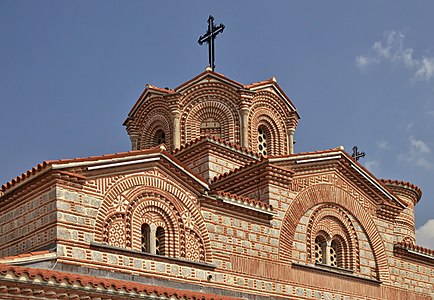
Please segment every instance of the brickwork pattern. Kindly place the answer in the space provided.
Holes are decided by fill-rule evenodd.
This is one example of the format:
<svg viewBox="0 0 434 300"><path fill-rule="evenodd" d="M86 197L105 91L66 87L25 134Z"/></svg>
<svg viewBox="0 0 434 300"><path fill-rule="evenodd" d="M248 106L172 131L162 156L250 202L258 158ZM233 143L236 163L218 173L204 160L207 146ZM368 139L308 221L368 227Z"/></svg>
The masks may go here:
<svg viewBox="0 0 434 300"><path fill-rule="evenodd" d="M56 233L55 223L56 221L56 189L52 187L49 191L45 191L36 195L24 198L9 204L4 203L0 204L0 257L15 255L32 251L44 245L47 245L55 241Z"/></svg>
<svg viewBox="0 0 434 300"><path fill-rule="evenodd" d="M262 126L266 128L266 134L268 139L267 148L267 153L271 156L288 154L287 134L288 130L286 123L288 112L282 106L282 105L275 95L269 92L260 92L254 97L252 106L249 115L249 143L253 151L258 151L258 128Z"/></svg>
<svg viewBox="0 0 434 300"><path fill-rule="evenodd" d="M304 213L316 205L323 203L329 203L343 208L347 211L351 211L353 216L357 219L369 239L369 243L373 250L373 254L376 262L379 274L379 280L389 282L389 269L387 262L386 250L379 232L373 220L363 207L347 192L333 185L327 184L317 184L302 191L295 199L286 213L285 220L282 229L282 233L280 239L280 245L281 249L280 256L282 260L290 260L292 256L292 245L290 242L295 235L296 227Z"/></svg>
<svg viewBox="0 0 434 300"><path fill-rule="evenodd" d="M126 121L127 129L133 144L133 148L143 149L155 146L155 133L159 130L163 130L166 136L166 143L171 150L174 143L174 136L179 135L182 146L197 138L203 133L215 134L226 141L242 145L241 137L246 134L245 140L247 149L257 152L258 146L258 127L263 126L267 133L268 142L267 147L267 155L279 155L288 154L290 150L288 142L290 132L294 132L297 125L298 116L278 94L271 88L267 88L244 95L245 91L226 82L216 79L211 76L186 87L179 93L171 92L164 96L152 95L145 99L139 99L140 104L134 112L134 116ZM212 123L214 128L206 130L206 123ZM179 123L179 132L175 132L175 127L174 123ZM245 116L241 114L241 110L248 111ZM247 118L244 125L243 118ZM176 119L174 111L177 115Z"/></svg>

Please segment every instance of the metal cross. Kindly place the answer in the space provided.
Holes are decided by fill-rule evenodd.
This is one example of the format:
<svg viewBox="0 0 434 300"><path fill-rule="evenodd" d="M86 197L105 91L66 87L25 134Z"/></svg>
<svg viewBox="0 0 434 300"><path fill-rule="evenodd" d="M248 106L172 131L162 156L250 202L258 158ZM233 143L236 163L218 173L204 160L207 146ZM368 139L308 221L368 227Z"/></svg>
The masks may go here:
<svg viewBox="0 0 434 300"><path fill-rule="evenodd" d="M353 152L352 157L357 161L361 158L365 157L365 152L361 151L363 152L358 152L358 148L359 147L355 146L351 149L353 149Z"/></svg>
<svg viewBox="0 0 434 300"><path fill-rule="evenodd" d="M219 33L222 33L225 27L222 23L216 27L214 23L214 17L210 15L208 19L208 30L204 36L200 36L198 42L201 46L204 42L208 43L209 59L209 65L211 68L213 72L215 67L214 60L215 62L214 45L214 41L216 37Z"/></svg>

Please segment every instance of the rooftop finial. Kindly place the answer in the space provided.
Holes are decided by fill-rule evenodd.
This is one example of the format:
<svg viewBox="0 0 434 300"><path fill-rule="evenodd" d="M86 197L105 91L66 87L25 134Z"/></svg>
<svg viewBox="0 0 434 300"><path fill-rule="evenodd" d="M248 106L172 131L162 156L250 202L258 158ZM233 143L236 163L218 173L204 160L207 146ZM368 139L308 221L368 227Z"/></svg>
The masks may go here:
<svg viewBox="0 0 434 300"><path fill-rule="evenodd" d="M215 27L214 21L214 17L210 15L208 21L208 29L205 35L200 37L198 41L198 42L201 46L205 41L208 45L209 57L209 65L210 67L213 72L215 68L215 64L214 41L217 35L223 31L225 27L222 23L220 25L216 26Z"/></svg>
<svg viewBox="0 0 434 300"><path fill-rule="evenodd" d="M357 161L361 158L365 157L365 152L358 152L358 147L356 146L353 147L353 152L352 157Z"/></svg>

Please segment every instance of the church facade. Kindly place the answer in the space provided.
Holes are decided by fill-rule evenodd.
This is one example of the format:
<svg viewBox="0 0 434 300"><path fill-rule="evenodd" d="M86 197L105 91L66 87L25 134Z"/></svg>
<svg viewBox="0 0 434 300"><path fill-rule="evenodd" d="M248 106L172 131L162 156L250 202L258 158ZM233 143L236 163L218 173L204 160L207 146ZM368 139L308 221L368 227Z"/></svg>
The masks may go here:
<svg viewBox="0 0 434 300"><path fill-rule="evenodd" d="M294 136L299 120L298 110L274 79L244 85L208 69L175 89L146 86L124 123L132 145L132 151L84 158L45 161L2 186L0 193L0 299L328 299L434 299L434 251L417 245L415 239L414 208L423 194L418 187L408 182L377 178L349 155L342 147L298 154L294 150Z"/></svg>

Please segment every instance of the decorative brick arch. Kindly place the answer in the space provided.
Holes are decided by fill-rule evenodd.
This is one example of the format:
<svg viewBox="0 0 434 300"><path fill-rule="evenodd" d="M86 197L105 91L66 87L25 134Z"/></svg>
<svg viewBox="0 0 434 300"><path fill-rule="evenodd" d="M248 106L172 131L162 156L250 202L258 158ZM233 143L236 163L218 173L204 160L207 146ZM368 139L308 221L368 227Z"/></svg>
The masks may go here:
<svg viewBox="0 0 434 300"><path fill-rule="evenodd" d="M156 134L158 130L163 130L165 134L166 144L169 148L172 144L172 125L170 113L167 109L160 108L156 108L151 111L147 112L146 115L142 115L139 122L139 130L138 141L139 149L145 149L157 146L156 141Z"/></svg>
<svg viewBox="0 0 434 300"><path fill-rule="evenodd" d="M307 259L310 263L314 261L314 245L316 236L320 232L326 232L329 237L332 238L336 236L339 236L343 238L343 243L347 246L343 254L342 261L344 262L343 267L354 270L357 273L360 269L359 243L356 231L346 210L340 206L327 203L323 203L316 206L310 216L309 222L306 229L307 253Z"/></svg>
<svg viewBox="0 0 434 300"><path fill-rule="evenodd" d="M202 122L208 118L212 118L220 123L221 138L227 141L234 142L236 141L236 133L235 129L236 123L239 123L239 118L230 107L227 103L223 103L218 99L207 100L209 99L203 99L203 100L191 107L187 107L184 113L181 117L181 128L184 129L181 136L183 144L200 136L200 127Z"/></svg>
<svg viewBox="0 0 434 300"><path fill-rule="evenodd" d="M263 127L267 128L265 133L267 137L267 151L269 156L285 154L286 142L287 138L285 134L285 129L281 123L274 121L278 120L278 116L275 116L272 112L264 108L260 108L262 109L255 110L250 119L249 117L250 122L249 126L250 130L249 138L250 138L249 144L254 152L258 152L258 128Z"/></svg>
<svg viewBox="0 0 434 300"><path fill-rule="evenodd" d="M165 242L167 251L165 255L178 258L183 257L179 248L186 248L180 245L185 238L183 227L183 224L179 222L180 218L179 212L175 209L170 201L160 195L152 193L144 193L134 199L132 205L130 205L126 215L127 231L127 240L131 242L130 248L132 249L140 251L141 239L141 227L143 223L149 223L151 220L155 223L159 221L159 225L165 229L168 237ZM158 220L152 220L153 216L156 216Z"/></svg>
<svg viewBox="0 0 434 300"><path fill-rule="evenodd" d="M328 203L340 206L351 213L366 233L374 254L375 260L377 264L379 279L384 282L388 282L390 277L390 273L384 244L380 234L374 222L367 212L357 200L349 193L335 186L328 184L318 184L309 187L300 192L289 207L285 214L282 225L279 242L279 258L283 261L291 262L292 252L292 245L297 225L305 212L319 204L324 203Z"/></svg>
<svg viewBox="0 0 434 300"><path fill-rule="evenodd" d="M240 143L240 119L238 103L240 98L235 89L221 82L202 82L191 87L183 92L183 96L180 100L178 105L182 109L180 118L181 138L181 143L186 143L200 135L200 128L201 122L208 118L212 118L221 124L221 138L230 142Z"/></svg>
<svg viewBox="0 0 434 300"><path fill-rule="evenodd" d="M187 211L191 217L195 224L195 229L200 235L201 242L203 241L205 261L212 262L212 254L210 245L210 241L207 229L201 213L197 205L197 200L177 184L169 179L158 176L154 174L135 174L137 175L128 176L121 179L109 188L100 207L96 218L95 229L95 241L100 242L104 241L104 229L106 218L116 212L116 204L121 198L127 201L126 209L131 206L143 192L152 193L169 201L173 207L179 214L183 214ZM181 215L178 220L183 222Z"/></svg>
<svg viewBox="0 0 434 300"><path fill-rule="evenodd" d="M249 115L249 145L251 145L253 151L258 152L258 129L261 125L267 128L267 137L269 140L267 143L268 155L280 155L287 154L287 139L285 123L281 116L280 116L271 108L270 108L268 103L256 103L252 108Z"/></svg>

